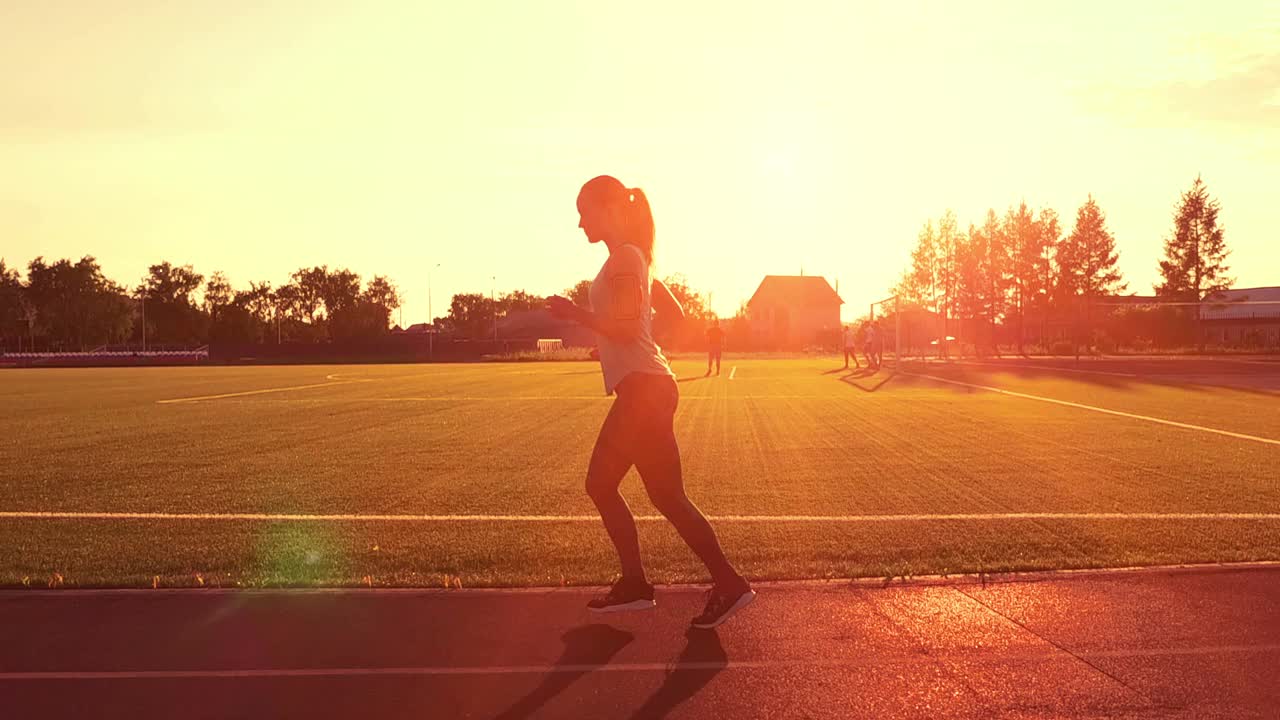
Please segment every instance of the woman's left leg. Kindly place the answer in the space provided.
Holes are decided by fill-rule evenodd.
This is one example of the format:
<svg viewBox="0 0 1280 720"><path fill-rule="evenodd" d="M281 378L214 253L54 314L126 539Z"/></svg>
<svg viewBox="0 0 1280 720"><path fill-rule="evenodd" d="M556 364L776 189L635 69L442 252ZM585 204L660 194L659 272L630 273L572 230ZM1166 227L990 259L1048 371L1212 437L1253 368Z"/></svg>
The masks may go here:
<svg viewBox="0 0 1280 720"><path fill-rule="evenodd" d="M674 411L678 396L674 381L668 379L670 387L658 382L645 390L661 394L645 405L654 412L647 420L643 448L635 454L634 461L648 494L656 509L669 520L686 543L706 566L715 584L726 589L747 585L745 581L730 564L709 521L685 493L678 445L673 430Z"/></svg>

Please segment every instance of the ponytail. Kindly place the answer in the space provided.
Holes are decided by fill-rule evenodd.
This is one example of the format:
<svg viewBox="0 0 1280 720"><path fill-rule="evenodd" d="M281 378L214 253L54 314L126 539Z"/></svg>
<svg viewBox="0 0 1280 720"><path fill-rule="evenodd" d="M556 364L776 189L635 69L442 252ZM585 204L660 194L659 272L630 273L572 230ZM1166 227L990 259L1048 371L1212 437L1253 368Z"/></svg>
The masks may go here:
<svg viewBox="0 0 1280 720"><path fill-rule="evenodd" d="M655 226L651 210L645 193L639 188L632 188L627 191L626 218L628 241L635 245L642 251L647 263L652 264L655 238Z"/></svg>
<svg viewBox="0 0 1280 720"><path fill-rule="evenodd" d="M655 235L654 221L648 200L644 192L638 188L628 188L614 177L603 175L594 178L584 184L579 194L578 200L580 212L584 203L599 204L621 208L623 242L633 244L641 251L647 263L652 264Z"/></svg>

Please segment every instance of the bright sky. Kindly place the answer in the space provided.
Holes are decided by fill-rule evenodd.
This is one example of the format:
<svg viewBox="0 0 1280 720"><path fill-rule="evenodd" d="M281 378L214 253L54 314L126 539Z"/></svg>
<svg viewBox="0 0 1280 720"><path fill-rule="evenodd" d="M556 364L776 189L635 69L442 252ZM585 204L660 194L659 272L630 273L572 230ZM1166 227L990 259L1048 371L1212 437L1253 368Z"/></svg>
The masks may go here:
<svg viewBox="0 0 1280 720"><path fill-rule="evenodd" d="M1057 209L1067 227L1089 192L1107 213L1131 290L1149 293L1175 202L1199 172L1220 202L1238 286L1280 284L1280 7L1276 2L787 2L524 2L207 0L41 0L0 4L0 254L23 268L30 259L96 255L109 276L131 284L159 260L225 272L239 288L254 280L282 281L300 265L324 264L389 275L406 295L405 323L426 319L428 270L434 266L434 311L440 316L453 292L520 288L545 295L595 275L606 250L588 245L576 226L575 195L582 182L604 172L647 190L656 215L659 274L682 272L726 315L748 298L764 274L819 274L838 281L851 319L895 283L922 223L953 207L964 226L1021 200Z"/></svg>

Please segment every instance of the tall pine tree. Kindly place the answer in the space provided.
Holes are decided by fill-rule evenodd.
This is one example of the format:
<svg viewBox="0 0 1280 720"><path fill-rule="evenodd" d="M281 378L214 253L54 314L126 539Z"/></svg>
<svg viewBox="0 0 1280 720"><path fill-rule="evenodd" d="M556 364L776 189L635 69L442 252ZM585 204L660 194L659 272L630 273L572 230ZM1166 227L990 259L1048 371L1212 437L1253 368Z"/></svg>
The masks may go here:
<svg viewBox="0 0 1280 720"><path fill-rule="evenodd" d="M1123 292L1127 287L1118 268L1118 256L1114 237L1107 228L1105 215L1090 194L1086 203L1079 208L1074 229L1060 245L1057 254L1062 295L1073 299L1078 314L1080 301L1084 303L1084 320L1087 328L1092 320L1092 304L1101 296Z"/></svg>
<svg viewBox="0 0 1280 720"><path fill-rule="evenodd" d="M1069 296L1093 300L1103 295L1122 293L1127 287L1118 268L1118 256L1114 237L1107 228L1105 215L1090 194L1086 203L1078 209L1075 227L1059 248L1057 258L1063 290Z"/></svg>
<svg viewBox="0 0 1280 720"><path fill-rule="evenodd" d="M1225 275L1230 268L1224 263L1229 253L1225 245L1224 230L1218 221L1220 206L1217 200L1209 196L1206 185L1198 175L1190 190L1183 194L1175 215L1173 233L1164 240L1165 258L1158 263L1163 282L1155 287L1157 295L1171 300L1198 302L1208 295L1229 288L1235 280Z"/></svg>
<svg viewBox="0 0 1280 720"><path fill-rule="evenodd" d="M1154 288L1158 296L1174 301L1199 302L1216 292L1230 288L1235 280L1225 275L1229 269L1225 262L1229 252L1225 247L1224 230L1218 223L1219 203L1210 196L1201 177L1197 176L1192 188L1183 194L1174 216L1173 233L1165 239L1165 258L1158 263L1163 281ZM1196 307L1194 312L1187 313L1195 327L1196 344L1203 348L1203 337L1199 329L1200 313Z"/></svg>

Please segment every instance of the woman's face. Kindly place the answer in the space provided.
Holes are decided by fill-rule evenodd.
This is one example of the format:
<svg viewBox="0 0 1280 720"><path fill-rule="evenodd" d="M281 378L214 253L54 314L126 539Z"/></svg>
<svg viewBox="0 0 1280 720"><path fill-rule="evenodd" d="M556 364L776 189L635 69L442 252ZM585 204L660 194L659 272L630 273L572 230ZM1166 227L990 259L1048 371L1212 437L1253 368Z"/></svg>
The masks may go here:
<svg viewBox="0 0 1280 720"><path fill-rule="evenodd" d="M579 197L578 208L580 215L579 225L590 243L601 242L615 236L619 218L615 209L602 202L588 202Z"/></svg>

